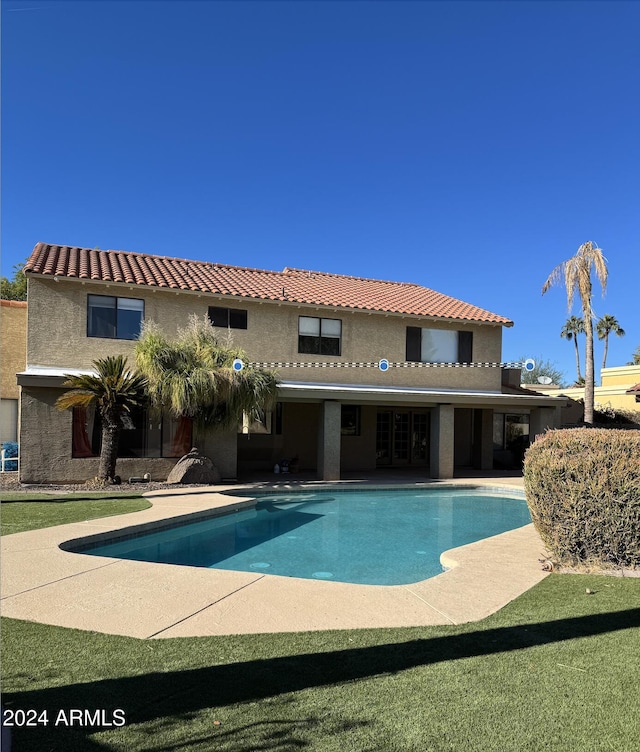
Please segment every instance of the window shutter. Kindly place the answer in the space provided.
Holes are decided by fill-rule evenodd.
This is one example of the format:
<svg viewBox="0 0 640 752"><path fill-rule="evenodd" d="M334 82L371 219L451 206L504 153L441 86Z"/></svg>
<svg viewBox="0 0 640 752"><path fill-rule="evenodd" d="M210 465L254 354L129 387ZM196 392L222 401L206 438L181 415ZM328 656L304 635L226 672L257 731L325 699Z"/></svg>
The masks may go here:
<svg viewBox="0 0 640 752"><path fill-rule="evenodd" d="M470 363L474 361L472 359L473 355L472 351L473 349L473 332L467 331L458 331L458 362L463 363Z"/></svg>
<svg viewBox="0 0 640 752"><path fill-rule="evenodd" d="M406 332L406 361L411 362L421 362L421 328L417 327L407 327Z"/></svg>

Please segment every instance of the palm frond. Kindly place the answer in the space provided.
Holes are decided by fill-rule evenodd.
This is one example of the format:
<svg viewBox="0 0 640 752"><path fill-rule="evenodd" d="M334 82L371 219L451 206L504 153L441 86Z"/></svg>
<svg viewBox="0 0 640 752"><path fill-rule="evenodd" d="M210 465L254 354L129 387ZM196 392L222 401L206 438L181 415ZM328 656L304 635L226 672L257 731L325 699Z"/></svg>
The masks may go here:
<svg viewBox="0 0 640 752"><path fill-rule="evenodd" d="M549 289L560 281L560 280L565 278L565 268L566 262L562 263L554 268L545 282L542 288L542 294L545 294Z"/></svg>
<svg viewBox="0 0 640 752"><path fill-rule="evenodd" d="M241 349L221 343L209 319L192 315L186 326L179 329L176 339L170 341L153 325L146 325L136 346L136 361L138 369L147 375L149 394L153 404L169 410L175 416L188 416L203 426L230 425L241 420L243 411L254 415L272 405L277 389L277 379L272 372L248 368L240 372L233 371L232 365L235 358L248 359Z"/></svg>
<svg viewBox="0 0 640 752"><path fill-rule="evenodd" d="M68 410L77 407L89 407L96 399L95 395L91 392L75 389L64 393L56 401L56 407L61 410Z"/></svg>
<svg viewBox="0 0 640 752"><path fill-rule="evenodd" d="M80 406L85 407L95 403L103 416L109 411L128 410L144 401L147 381L141 373L132 373L127 367L127 362L125 356L119 355L97 360L92 363L97 374L67 375L63 386L71 388L57 399L56 404L57 409L65 410Z"/></svg>
<svg viewBox="0 0 640 752"><path fill-rule="evenodd" d="M599 339L603 339L611 333L613 333L619 336L624 336L626 333L614 316L605 313L598 321L596 326Z"/></svg>

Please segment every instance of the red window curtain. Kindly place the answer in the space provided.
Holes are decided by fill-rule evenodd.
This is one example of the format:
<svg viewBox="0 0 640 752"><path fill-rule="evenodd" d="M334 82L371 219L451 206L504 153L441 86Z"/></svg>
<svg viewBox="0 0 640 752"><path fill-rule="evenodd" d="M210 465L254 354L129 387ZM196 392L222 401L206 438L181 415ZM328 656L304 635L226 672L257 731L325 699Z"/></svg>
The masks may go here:
<svg viewBox="0 0 640 752"><path fill-rule="evenodd" d="M172 427L175 427L175 432L172 438L170 448L170 457L182 457L190 451L192 442L192 419L183 416L177 421L171 421ZM167 425L170 422L166 421Z"/></svg>
<svg viewBox="0 0 640 752"><path fill-rule="evenodd" d="M98 455L93 451L87 431L87 415L86 408L82 407L77 407L73 409L72 427L72 454L73 458L93 457Z"/></svg>

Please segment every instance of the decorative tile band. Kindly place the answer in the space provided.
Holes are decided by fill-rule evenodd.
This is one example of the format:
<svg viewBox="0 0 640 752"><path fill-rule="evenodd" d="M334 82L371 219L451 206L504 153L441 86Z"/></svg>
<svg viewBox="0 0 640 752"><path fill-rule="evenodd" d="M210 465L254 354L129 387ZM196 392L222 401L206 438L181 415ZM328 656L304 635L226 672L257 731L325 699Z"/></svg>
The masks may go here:
<svg viewBox="0 0 640 752"><path fill-rule="evenodd" d="M309 362L282 362L278 361L250 362L234 361L234 370L242 370L243 366L258 368L375 368L385 371L389 368L521 368L526 368L526 364L519 362L473 362L469 363L451 362L431 363L400 361L402 362L391 362L384 359L374 362L347 362L343 361L329 362L325 361Z"/></svg>

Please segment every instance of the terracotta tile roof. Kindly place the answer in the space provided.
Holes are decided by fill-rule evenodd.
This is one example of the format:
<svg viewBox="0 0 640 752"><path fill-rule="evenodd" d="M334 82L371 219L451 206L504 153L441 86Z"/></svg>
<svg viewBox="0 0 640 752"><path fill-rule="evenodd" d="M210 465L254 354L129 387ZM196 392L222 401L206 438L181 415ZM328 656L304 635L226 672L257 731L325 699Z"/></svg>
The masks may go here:
<svg viewBox="0 0 640 752"><path fill-rule="evenodd" d="M513 322L506 318L416 284L384 281L290 268L277 272L121 251L108 251L37 243L24 268L25 273L104 282L111 282L257 299L289 302L361 310L404 314L511 326Z"/></svg>
<svg viewBox="0 0 640 752"><path fill-rule="evenodd" d="M18 301L1 299L0 302L1 307L8 307L27 308L27 301Z"/></svg>
<svg viewBox="0 0 640 752"><path fill-rule="evenodd" d="M625 392L628 393L640 393L640 383L633 386Z"/></svg>

